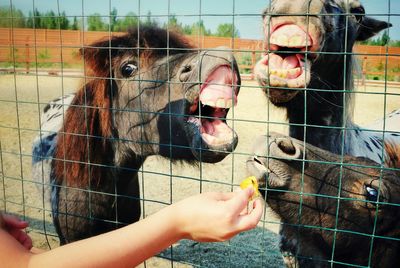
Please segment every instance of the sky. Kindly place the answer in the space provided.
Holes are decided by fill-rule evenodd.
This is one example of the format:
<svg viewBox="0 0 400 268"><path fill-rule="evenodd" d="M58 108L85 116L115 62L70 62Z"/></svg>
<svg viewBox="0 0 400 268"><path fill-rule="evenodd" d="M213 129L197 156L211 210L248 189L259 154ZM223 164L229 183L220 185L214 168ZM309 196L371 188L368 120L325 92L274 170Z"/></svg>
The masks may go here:
<svg viewBox="0 0 400 268"><path fill-rule="evenodd" d="M262 33L261 14L263 10L268 4L270 0L0 0L0 6L4 6L12 4L15 8L20 9L26 14L36 8L41 12L45 12L51 10L60 12L65 11L67 16L86 16L96 13L106 16L114 6L118 11L118 15L123 16L129 12L133 12L144 16L150 11L156 20L162 23L166 21L168 14L176 16L179 22L190 25L202 18L206 27L214 31L220 23L233 23L238 30L241 38L252 39L262 39ZM362 2L368 14L378 19L390 21L394 26L390 29L389 33L392 39L396 40L400 40L400 0L363 0ZM390 12L391 16L387 16Z"/></svg>

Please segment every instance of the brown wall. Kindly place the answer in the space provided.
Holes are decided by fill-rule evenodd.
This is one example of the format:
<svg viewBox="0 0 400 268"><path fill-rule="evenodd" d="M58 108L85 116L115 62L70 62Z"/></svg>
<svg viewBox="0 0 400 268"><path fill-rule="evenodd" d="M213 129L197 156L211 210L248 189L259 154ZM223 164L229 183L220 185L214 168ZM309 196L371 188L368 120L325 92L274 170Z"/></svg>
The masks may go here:
<svg viewBox="0 0 400 268"><path fill-rule="evenodd" d="M79 48L101 38L106 38L112 35L119 35L124 33L94 32L89 32L66 30L61 30L6 28L0 28L0 62L36 63L65 63L73 65L82 63L78 55ZM234 50L239 62L241 58L246 55L249 60L244 64L240 68L251 69L262 51L262 40L257 40L235 39L231 38L211 37L187 36L194 44L200 48L212 48L224 46ZM394 72L390 69L396 68L400 68L400 48L357 45L354 52L358 54L361 62L362 70L364 74L373 73L383 73L387 62L389 72ZM14 58L12 48L14 48ZM377 68L382 70L373 70Z"/></svg>

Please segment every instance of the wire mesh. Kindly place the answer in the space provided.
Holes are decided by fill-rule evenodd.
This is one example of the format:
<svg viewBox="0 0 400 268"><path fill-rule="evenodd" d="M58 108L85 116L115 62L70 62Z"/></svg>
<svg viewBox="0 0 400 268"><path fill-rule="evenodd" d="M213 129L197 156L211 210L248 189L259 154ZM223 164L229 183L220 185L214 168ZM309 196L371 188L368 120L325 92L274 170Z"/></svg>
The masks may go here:
<svg viewBox="0 0 400 268"><path fill-rule="evenodd" d="M89 91L84 89L81 103L73 103L63 98L48 106L59 110L64 122L67 109L83 109L82 131L70 132L59 125L58 137L76 137L85 139L86 154L79 158L47 156L40 160L61 162L66 171L69 165L77 164L87 170L89 179L96 176L92 171L138 173L140 196L134 197L121 191L115 182L112 188L102 191L89 180L89 186L83 189L76 185L59 185L62 191L88 193L89 218L117 226L124 223L118 209L120 199L139 200L142 219L177 201L198 193L212 191L233 191L246 175L246 159L253 156L252 145L257 136L275 132L293 135L301 141L307 152L310 143L325 150L329 149L339 156L333 160L309 159L306 153L294 162L300 162L300 186L299 190L263 188L265 200L277 194L289 194L300 197L294 221L280 220L268 205L260 224L255 230L241 234L228 242L215 244L183 240L144 263L143 267L283 267L279 243L279 228L294 228L298 242L307 232L323 233L333 238L324 257L312 257L292 252L297 260L319 261L327 266L344 265L354 267L370 267L374 265L374 253L383 241L400 242L400 236L379 233L383 220L378 215L388 207L398 211L396 193L390 193L393 199L385 199L387 172L393 172L399 178L399 166L387 164L385 140L400 137L400 112L385 116L400 106L399 65L400 50L393 41L379 47L357 45L355 50L351 49L353 45L348 39L353 27L354 13L349 9L338 14L337 9L357 1L326 1L324 9L316 13L312 8L316 1L307 1L308 7L305 11L283 12L277 7L286 0L255 1L251 5L241 0L219 1L199 0L189 4L182 0L152 1L97 1L96 6L89 0L47 2L32 0L29 9L16 0L4 3L9 11L1 18L0 59L0 109L0 116L1 210L19 215L31 223L28 231L37 247L50 249L58 246L59 240L53 225L52 209L46 189L55 186L48 180L50 172L45 164L40 164L40 180L32 176L32 143L37 136L40 143L55 132L43 127L48 103L58 97L75 92L92 81L103 81L109 85L124 87L127 79L118 75L111 63L120 62L125 52L135 51L139 70L137 76L128 81L138 86L127 91L126 99L138 99L138 107L118 106L121 89L110 91L111 107L101 107L93 102ZM173 111L177 95L174 91L177 86L184 87L192 83L203 85L201 68L205 50L209 53L232 52L237 61L242 80L237 106L233 103L225 122L239 134L239 144L234 151L218 163L182 164L173 159L175 150L192 150L190 146L172 142L176 132L174 121L190 115L206 121L215 120L215 115L206 113L207 107L199 105L195 115ZM312 21L318 15L322 23L334 18L342 23L344 36L325 35L325 39L342 38L344 46L336 51L328 49L314 50L306 45L302 51L285 48L277 50L270 38L276 29L266 27L263 32L262 10L268 5L276 7L263 13L272 21L275 17L306 18L306 44L311 36ZM265 55L270 61L276 52L282 59L295 52L304 55L304 69L311 69L311 78L321 82L298 87L278 86L279 90L299 95L295 110L277 108L265 97L277 88L267 85L260 87L254 67ZM113 43L114 38L123 36L122 21L132 24L139 40L144 29L157 25L168 30L182 30L194 47L171 48L171 35L167 33L165 47L145 47L139 41L131 47ZM111 162L97 162L95 139L114 144L114 155L125 146L137 149L138 165L117 166ZM107 137L90 132L92 111L113 113L112 131L123 131L121 124L136 125L132 118L140 120L137 140L115 132ZM357 170L366 177L370 175L370 170L378 170L377 200L366 200L365 194L355 197L347 194L349 170ZM324 170L325 166L339 167L337 178L337 192L329 193L318 191L307 184L309 166L316 166ZM372 233L360 228L343 228L343 216L350 204L374 205L371 214ZM308 199L334 201L335 221L328 226L308 224L307 201ZM338 87L331 86L309 63L316 64L328 57L343 57L343 62L357 61L360 71L350 64L343 63L339 68L344 77L333 77L343 83ZM184 82L173 79L176 51L194 54L199 66L196 81ZM368 244L367 259L362 263L342 261L343 241L362 236ZM146 68L144 54L166 52L166 78L149 77L140 70ZM393 23L395 28L399 18L397 1L386 0L383 13L367 8L374 5L364 0L367 15ZM166 84L165 107L149 108L146 86L151 83L160 86ZM99 195L109 197L116 209L112 219L97 218L92 212ZM105 66L95 66L105 72L92 73L90 63L78 57L80 49L83 57L94 49L107 51ZM159 131L167 131L167 141L155 138L157 127L147 128L144 123L147 118L168 117L167 125ZM348 155L369 157L372 151L381 156L378 163L349 161ZM225 37L213 37L211 31L218 32L217 25L231 26ZM79 25L80 29L62 29L64 19ZM26 17L26 28L21 28L19 8L32 17ZM41 22L56 21L54 29L43 29ZM338 133L336 140L331 136L312 136L317 133ZM329 118L322 115L329 109L335 112ZM133 115L116 123L119 115ZM384 217L398 220L397 212ZM154 156L167 147L164 157ZM203 159L205 151L200 148L198 159ZM234 90L237 85L234 79L228 84ZM290 120L293 113L298 113L299 120ZM271 66L266 64L267 75L271 75ZM392 37L394 30L388 29L385 34ZM161 93L153 89L153 100ZM386 228L397 228L394 220ZM374 147L369 154L361 148ZM106 44L93 44L101 38ZM277 159L277 156L267 155L268 159ZM328 69L329 62L319 67ZM212 149L213 153L223 153L218 149ZM349 252L357 252L357 248L349 248ZM229 63L230 70L234 70L234 63ZM65 154L69 146L63 143ZM185 91L178 96L185 99ZM399 158L399 151L391 156ZM319 106L310 108L310 102ZM113 54L116 48L121 55ZM250 35L254 40L244 39ZM321 140L310 140L311 136ZM69 174L63 173L64 180Z"/></svg>

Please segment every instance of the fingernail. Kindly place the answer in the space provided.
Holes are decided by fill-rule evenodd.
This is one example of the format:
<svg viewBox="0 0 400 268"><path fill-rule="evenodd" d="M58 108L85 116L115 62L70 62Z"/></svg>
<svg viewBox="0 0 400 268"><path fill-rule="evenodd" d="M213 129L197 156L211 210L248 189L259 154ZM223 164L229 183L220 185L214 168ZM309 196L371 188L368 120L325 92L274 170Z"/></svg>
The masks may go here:
<svg viewBox="0 0 400 268"><path fill-rule="evenodd" d="M251 195L254 191L254 189L251 185L249 186L245 189L250 189L248 190L247 191L251 190L250 191L249 195L251 192Z"/></svg>

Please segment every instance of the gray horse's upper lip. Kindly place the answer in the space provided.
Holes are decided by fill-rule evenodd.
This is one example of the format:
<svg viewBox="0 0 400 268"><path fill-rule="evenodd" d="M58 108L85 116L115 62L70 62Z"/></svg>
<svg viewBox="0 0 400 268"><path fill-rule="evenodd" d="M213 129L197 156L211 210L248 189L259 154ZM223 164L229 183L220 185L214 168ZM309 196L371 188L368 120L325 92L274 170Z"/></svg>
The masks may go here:
<svg viewBox="0 0 400 268"><path fill-rule="evenodd" d="M206 80L201 87L198 95L188 108L188 113L187 122L194 124L199 128L199 132L204 142L213 147L218 147L223 145L232 143L235 140L236 134L226 123L225 119L230 107L236 104L236 100L238 92L238 74L228 65L219 65L210 71Z"/></svg>

